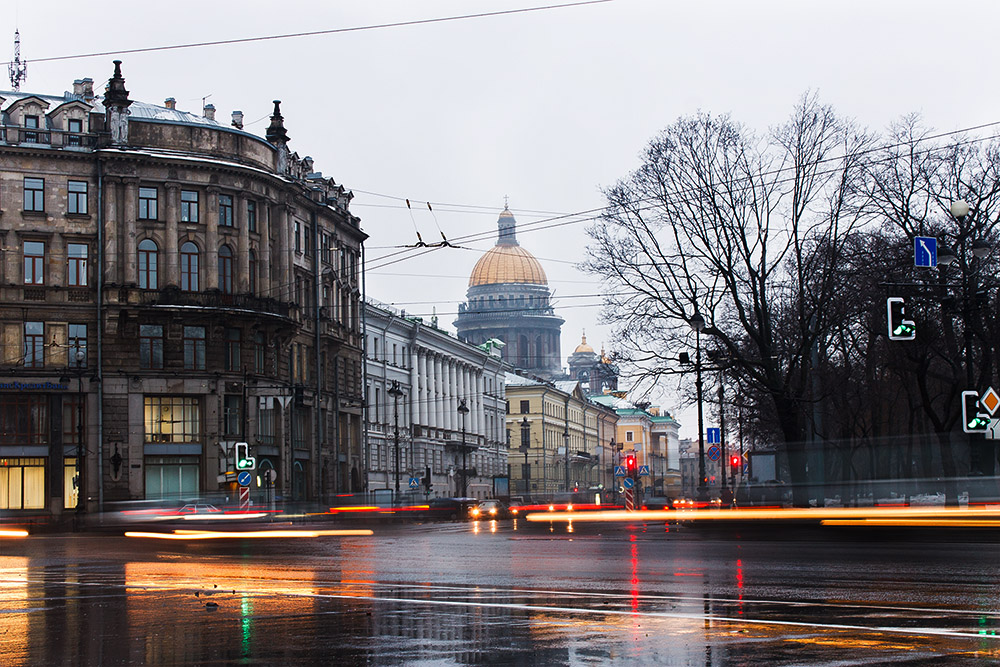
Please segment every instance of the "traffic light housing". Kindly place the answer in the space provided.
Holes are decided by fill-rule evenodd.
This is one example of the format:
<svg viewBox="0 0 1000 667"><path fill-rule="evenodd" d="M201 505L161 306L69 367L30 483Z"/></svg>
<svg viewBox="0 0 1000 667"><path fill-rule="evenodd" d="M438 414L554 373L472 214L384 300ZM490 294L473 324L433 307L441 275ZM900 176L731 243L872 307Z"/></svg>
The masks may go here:
<svg viewBox="0 0 1000 667"><path fill-rule="evenodd" d="M634 476L637 468L636 458L634 454L627 455L625 460L626 472L628 476Z"/></svg>
<svg viewBox="0 0 1000 667"><path fill-rule="evenodd" d="M914 340L916 333L916 326L913 320L908 318L907 310L905 300L900 297L889 297L887 300L887 312L888 334L889 339L894 341L905 340Z"/></svg>
<svg viewBox="0 0 1000 667"><path fill-rule="evenodd" d="M425 475L422 480L425 491L429 493L433 489L432 480L431 469L429 466L425 468Z"/></svg>
<svg viewBox="0 0 1000 667"><path fill-rule="evenodd" d="M740 455L732 455L730 458L730 465L734 468L739 468L742 462L742 459Z"/></svg>
<svg viewBox="0 0 1000 667"><path fill-rule="evenodd" d="M967 433L983 433L988 430L990 423L990 419L989 415L980 411L980 399L979 392L975 391L964 391L962 394L962 410L963 430Z"/></svg>
<svg viewBox="0 0 1000 667"><path fill-rule="evenodd" d="M256 461L254 457L249 456L249 445L245 442L239 442L235 444L235 452L236 470L254 470L256 466Z"/></svg>

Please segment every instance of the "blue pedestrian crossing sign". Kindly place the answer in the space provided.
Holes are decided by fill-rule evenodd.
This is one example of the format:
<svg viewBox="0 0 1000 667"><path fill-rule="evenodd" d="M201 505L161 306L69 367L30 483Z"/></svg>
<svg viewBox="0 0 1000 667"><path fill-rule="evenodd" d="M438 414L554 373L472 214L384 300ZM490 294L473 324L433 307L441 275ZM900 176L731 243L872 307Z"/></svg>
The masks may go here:
<svg viewBox="0 0 1000 667"><path fill-rule="evenodd" d="M918 236L914 238L914 263L916 267L925 267L929 268L937 266L937 239L934 237L926 237Z"/></svg>
<svg viewBox="0 0 1000 667"><path fill-rule="evenodd" d="M418 478L412 477L411 477L408 484L410 489L414 489L418 487L419 483L419 482Z"/></svg>
<svg viewBox="0 0 1000 667"><path fill-rule="evenodd" d="M626 477L626 471L624 466L620 465L614 467L614 477Z"/></svg>
<svg viewBox="0 0 1000 667"><path fill-rule="evenodd" d="M711 427L706 429L707 441L708 444L717 444L721 443L721 429L716 427Z"/></svg>
<svg viewBox="0 0 1000 667"><path fill-rule="evenodd" d="M648 465L641 465L638 470L638 474L641 476L649 476L650 474L650 470Z"/></svg>
<svg viewBox="0 0 1000 667"><path fill-rule="evenodd" d="M635 482L632 478L628 477L624 478L623 483L624 488L629 489L633 488Z"/></svg>

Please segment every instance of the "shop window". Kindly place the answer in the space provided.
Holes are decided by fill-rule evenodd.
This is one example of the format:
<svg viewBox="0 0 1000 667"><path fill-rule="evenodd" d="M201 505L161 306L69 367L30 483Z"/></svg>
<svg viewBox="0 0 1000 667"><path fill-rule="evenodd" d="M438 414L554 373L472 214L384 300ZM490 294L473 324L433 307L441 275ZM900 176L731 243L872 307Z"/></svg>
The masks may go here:
<svg viewBox="0 0 1000 667"><path fill-rule="evenodd" d="M197 398L192 397L156 396L144 397L145 443L164 444L194 443L199 441L201 432L200 405Z"/></svg>
<svg viewBox="0 0 1000 667"><path fill-rule="evenodd" d="M45 491L44 487L45 473L45 458L29 458L0 458L0 510L44 509L45 501Z"/></svg>
<svg viewBox="0 0 1000 667"><path fill-rule="evenodd" d="M199 458L191 456L158 457L149 455L145 460L145 495L147 499L189 498L199 496Z"/></svg>

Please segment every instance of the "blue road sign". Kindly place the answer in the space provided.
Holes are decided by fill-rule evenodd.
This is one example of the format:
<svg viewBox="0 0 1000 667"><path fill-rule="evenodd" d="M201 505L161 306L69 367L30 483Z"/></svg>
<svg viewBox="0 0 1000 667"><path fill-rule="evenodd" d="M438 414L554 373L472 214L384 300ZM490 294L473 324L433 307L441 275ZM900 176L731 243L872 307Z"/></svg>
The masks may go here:
<svg viewBox="0 0 1000 667"><path fill-rule="evenodd" d="M641 476L649 476L650 474L650 469L648 465L641 465L638 470L638 474Z"/></svg>
<svg viewBox="0 0 1000 667"><path fill-rule="evenodd" d="M708 458L713 461L717 461L721 455L721 449L717 446L713 446L708 448L707 453Z"/></svg>
<svg viewBox="0 0 1000 667"><path fill-rule="evenodd" d="M248 471L241 471L238 475L237 479L238 483L242 486L250 486L252 478L252 474Z"/></svg>
<svg viewBox="0 0 1000 667"><path fill-rule="evenodd" d="M721 429L716 427L711 427L706 429L706 439L708 444L717 444L721 443Z"/></svg>
<svg viewBox="0 0 1000 667"><path fill-rule="evenodd" d="M632 478L628 477L624 478L623 483L624 488L629 489L633 488L635 482Z"/></svg>
<svg viewBox="0 0 1000 667"><path fill-rule="evenodd" d="M624 466L618 465L620 466L615 466L614 473L614 477L626 477L626 471Z"/></svg>
<svg viewBox="0 0 1000 667"><path fill-rule="evenodd" d="M418 487L419 483L419 482L418 478L412 477L411 477L408 482L409 488L414 489Z"/></svg>
<svg viewBox="0 0 1000 667"><path fill-rule="evenodd" d="M937 267L937 239L933 237L923 237L919 236L914 238L914 262L916 267Z"/></svg>

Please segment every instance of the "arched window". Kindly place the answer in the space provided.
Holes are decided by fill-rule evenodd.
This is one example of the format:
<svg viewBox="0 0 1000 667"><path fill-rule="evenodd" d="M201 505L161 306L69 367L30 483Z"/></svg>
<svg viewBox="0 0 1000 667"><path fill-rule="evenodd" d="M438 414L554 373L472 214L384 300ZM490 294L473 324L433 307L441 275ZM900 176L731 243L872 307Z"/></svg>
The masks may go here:
<svg viewBox="0 0 1000 667"><path fill-rule="evenodd" d="M219 249L218 256L218 269L219 287L222 292L228 294L233 293L233 254L228 245L224 245Z"/></svg>
<svg viewBox="0 0 1000 667"><path fill-rule="evenodd" d="M185 291L199 291L199 252L197 246L193 243L189 241L184 243L181 247L180 252L180 265L181 289Z"/></svg>
<svg viewBox="0 0 1000 667"><path fill-rule="evenodd" d="M257 273L258 269L256 253L252 250L249 251L248 272L248 289L249 293L254 294L257 292Z"/></svg>
<svg viewBox="0 0 1000 667"><path fill-rule="evenodd" d="M150 239L145 239L138 244L138 280L140 289L158 289L158 248L155 242Z"/></svg>

